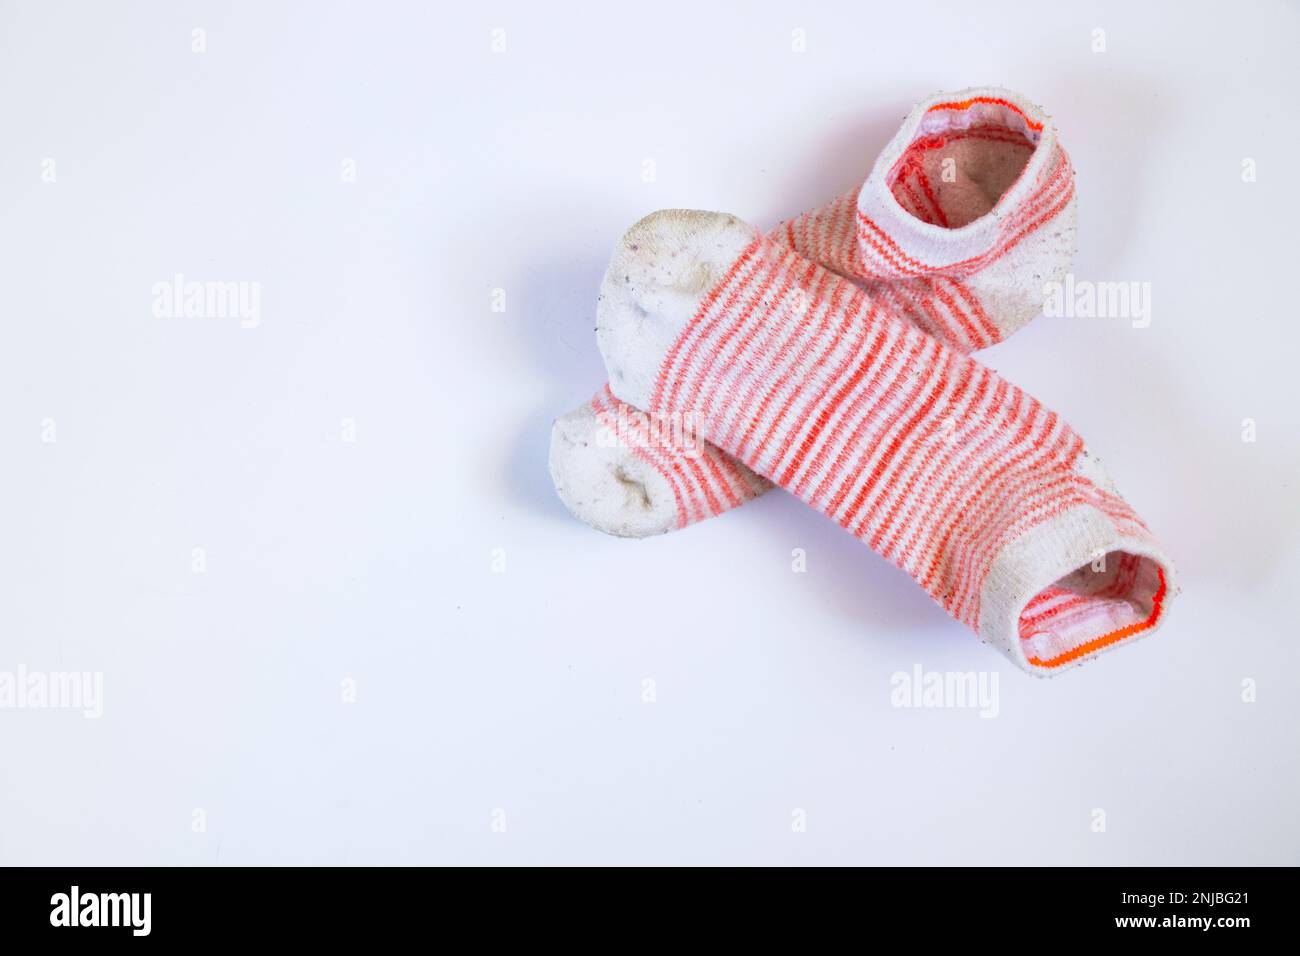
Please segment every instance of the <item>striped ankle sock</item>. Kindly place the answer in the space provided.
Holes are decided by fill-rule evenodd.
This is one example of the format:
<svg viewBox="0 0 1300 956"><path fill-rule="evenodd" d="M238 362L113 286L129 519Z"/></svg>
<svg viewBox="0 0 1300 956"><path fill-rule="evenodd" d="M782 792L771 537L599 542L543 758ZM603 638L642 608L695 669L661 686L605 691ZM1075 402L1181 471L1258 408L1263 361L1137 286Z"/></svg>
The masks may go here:
<svg viewBox="0 0 1300 956"><path fill-rule="evenodd" d="M1006 89L980 89L933 97L915 107L862 186L775 228L769 238L838 274L854 280L901 317L959 350L982 349L1012 334L1041 311L1042 284L1063 275L1076 248L1073 170L1046 115L1028 100ZM551 469L557 490L571 512L602 530L619 535L642 536L679 528L738 506L771 488L771 484L716 447L657 425L603 386L589 402L557 420L552 431Z"/></svg>
<svg viewBox="0 0 1300 956"><path fill-rule="evenodd" d="M644 219L625 235L602 284L596 331L614 394L661 422L688 421L694 432L830 517L911 575L944 608L1031 673L1048 674L1148 632L1158 624L1172 590L1172 570L1144 524L1120 496L1078 436L1054 413L965 354L905 322L882 300L722 214L668 211ZM948 254L966 257L970 250L954 243Z"/></svg>

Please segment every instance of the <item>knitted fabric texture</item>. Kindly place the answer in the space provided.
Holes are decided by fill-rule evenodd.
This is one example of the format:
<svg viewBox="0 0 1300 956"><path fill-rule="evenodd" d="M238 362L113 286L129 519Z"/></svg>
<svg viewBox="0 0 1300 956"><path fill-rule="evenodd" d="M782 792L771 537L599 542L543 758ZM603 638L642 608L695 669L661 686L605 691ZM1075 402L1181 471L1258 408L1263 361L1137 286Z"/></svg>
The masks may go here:
<svg viewBox="0 0 1300 956"><path fill-rule="evenodd" d="M961 352L984 348L1014 332L1039 311L1042 283L1062 274L1073 252L1074 177L1070 164L1046 115L1026 99L1008 90L984 89L933 97L915 107L862 186L775 228L769 240L856 282L894 314ZM771 488L772 484L729 455L695 436L663 427L603 386L579 414L593 414L602 429L601 440L623 447L660 476L672 494L679 528L738 506Z"/></svg>
<svg viewBox="0 0 1300 956"><path fill-rule="evenodd" d="M669 212L650 217L631 230L605 279L597 334L617 397L646 408L652 421L689 421L696 434L825 514L911 575L941 606L1028 671L1041 674L1088 658L1156 627L1164 610L1173 572L1143 522L1123 500L1077 434L1056 414L958 349L924 333L900 316L887 296L874 295L733 219L715 214ZM711 250L742 248L709 282L668 273L687 261L704 270ZM954 243L936 253L955 260L947 268L969 267L968 245ZM1019 217L994 234L996 246L1013 242L1024 221ZM699 287L694 308L673 297Z"/></svg>

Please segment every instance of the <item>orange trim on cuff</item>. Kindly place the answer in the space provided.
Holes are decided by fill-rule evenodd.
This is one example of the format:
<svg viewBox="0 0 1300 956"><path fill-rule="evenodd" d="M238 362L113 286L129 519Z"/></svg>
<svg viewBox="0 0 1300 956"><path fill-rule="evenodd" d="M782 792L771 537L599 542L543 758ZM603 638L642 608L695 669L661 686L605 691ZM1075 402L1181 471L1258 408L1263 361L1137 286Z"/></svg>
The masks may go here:
<svg viewBox="0 0 1300 956"><path fill-rule="evenodd" d="M989 97L975 97L959 102L946 102L933 105L927 109L927 113L939 110L965 110L977 103L983 103L1007 107L1023 117L1029 128L1037 132L1043 130L1043 124L1030 119L1017 105L1005 99Z"/></svg>
<svg viewBox="0 0 1300 956"><path fill-rule="evenodd" d="M1028 663L1038 666L1050 668L1060 666L1153 626L1159 618L1166 590L1166 583L1163 569L1156 568L1160 584L1153 598L1153 609L1149 617L1143 621L1123 627L1078 646L1053 659L1045 661L1034 657L1027 658Z"/></svg>

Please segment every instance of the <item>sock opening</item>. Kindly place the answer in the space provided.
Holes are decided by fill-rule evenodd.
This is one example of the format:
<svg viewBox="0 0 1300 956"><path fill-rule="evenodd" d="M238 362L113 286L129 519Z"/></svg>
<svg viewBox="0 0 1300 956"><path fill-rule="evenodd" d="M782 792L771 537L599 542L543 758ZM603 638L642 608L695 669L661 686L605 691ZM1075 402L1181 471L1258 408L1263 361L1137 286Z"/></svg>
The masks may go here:
<svg viewBox="0 0 1300 956"><path fill-rule="evenodd" d="M897 202L906 212L924 222L944 228L957 229L989 213L1023 173L1039 143L1042 128L1012 104L992 99L977 99L962 103L938 104L926 113L912 140L885 179Z"/></svg>
<svg viewBox="0 0 1300 956"><path fill-rule="evenodd" d="M1044 668L1060 666L1154 627L1163 613L1166 591L1166 578L1160 563L1148 557L1123 551L1111 551L1102 557L1069 573L1033 597L1026 605L1019 616L1019 633L1025 658L1032 665Z"/></svg>

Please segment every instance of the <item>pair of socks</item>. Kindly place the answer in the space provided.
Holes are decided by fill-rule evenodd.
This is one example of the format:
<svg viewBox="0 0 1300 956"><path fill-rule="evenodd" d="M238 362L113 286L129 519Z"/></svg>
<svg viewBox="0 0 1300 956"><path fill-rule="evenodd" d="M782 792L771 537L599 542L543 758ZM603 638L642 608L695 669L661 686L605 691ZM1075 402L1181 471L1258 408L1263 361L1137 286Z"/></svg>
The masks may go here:
<svg viewBox="0 0 1300 956"><path fill-rule="evenodd" d="M1173 588L1172 569L1146 528L1066 423L1026 394L970 358L969 352L1001 340L1038 313L1044 284L1062 277L1074 248L1073 177L1067 160L1043 112L1010 91L985 89L932 98L913 110L860 189L763 235L730 215L681 211L657 212L630 229L612 258L598 301L597 337L611 380L590 403L556 422L550 460L558 491L573 512L601 529L632 536L670 530L733 508L776 484L794 493L908 572L942 606L1030 673L1049 675L1149 632L1160 622Z"/></svg>

